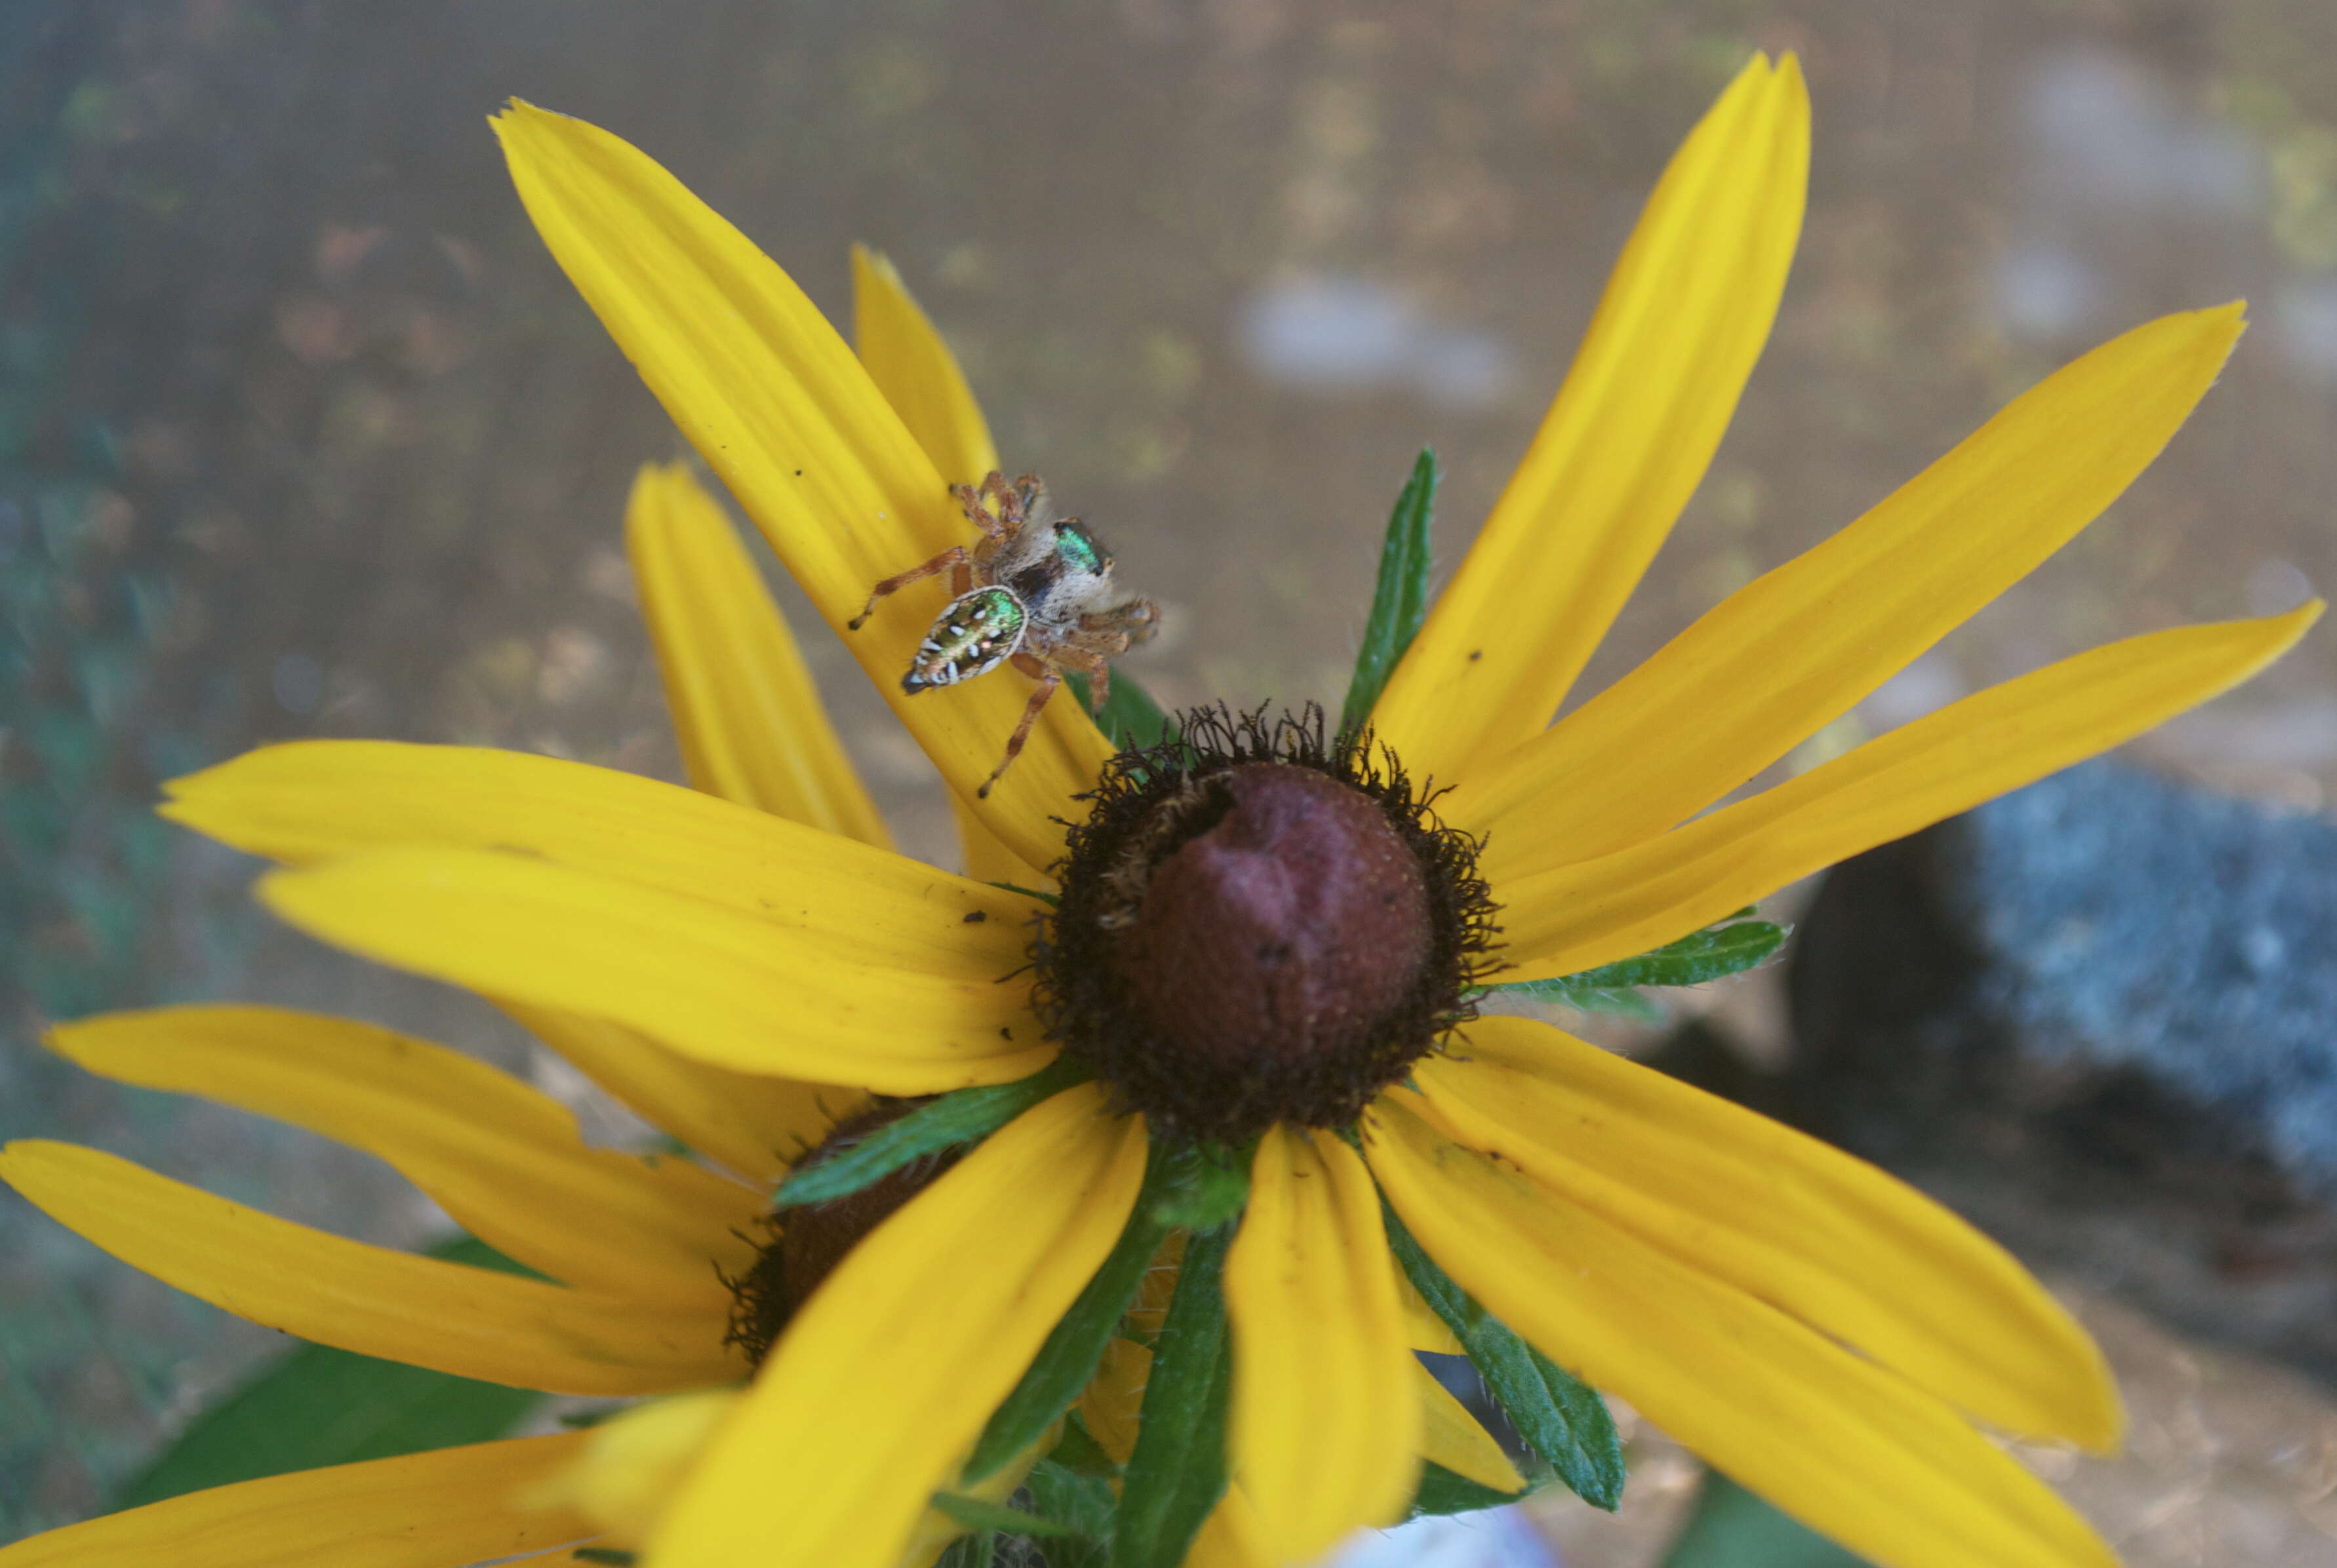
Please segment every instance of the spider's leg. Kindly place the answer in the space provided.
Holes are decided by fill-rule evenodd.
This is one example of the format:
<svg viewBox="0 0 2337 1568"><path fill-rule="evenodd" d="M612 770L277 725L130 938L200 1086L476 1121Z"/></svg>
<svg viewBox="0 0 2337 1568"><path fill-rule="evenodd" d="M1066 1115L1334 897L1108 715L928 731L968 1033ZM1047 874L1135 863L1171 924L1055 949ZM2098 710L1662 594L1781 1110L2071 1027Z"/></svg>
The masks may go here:
<svg viewBox="0 0 2337 1568"><path fill-rule="evenodd" d="M1050 664L1046 668L1007 745L1004 756L997 766L977 790L977 798L986 798L992 787L1013 762L1025 744L1040 713L1061 682L1061 673Z"/></svg>
<svg viewBox="0 0 2337 1568"><path fill-rule="evenodd" d="M1124 650L1124 639L1120 639L1123 647L1106 649L1089 646L1082 639L1073 641L1058 650L1058 657L1067 663L1078 666L1089 680L1089 706L1091 716L1100 715L1108 700L1110 682L1108 655Z"/></svg>
<svg viewBox="0 0 2337 1568"><path fill-rule="evenodd" d="M1119 638L1118 644L1110 650L1114 653L1124 651L1130 643L1146 640L1157 630L1161 614L1159 605L1149 599L1134 598L1100 610L1081 615L1078 625L1082 634L1107 635Z"/></svg>
<svg viewBox="0 0 2337 1568"><path fill-rule="evenodd" d="M956 567L967 560L967 551L963 546L953 546L931 560L904 572L879 582L873 589L861 613L847 622L847 630L856 630L866 621L878 601L904 587Z"/></svg>

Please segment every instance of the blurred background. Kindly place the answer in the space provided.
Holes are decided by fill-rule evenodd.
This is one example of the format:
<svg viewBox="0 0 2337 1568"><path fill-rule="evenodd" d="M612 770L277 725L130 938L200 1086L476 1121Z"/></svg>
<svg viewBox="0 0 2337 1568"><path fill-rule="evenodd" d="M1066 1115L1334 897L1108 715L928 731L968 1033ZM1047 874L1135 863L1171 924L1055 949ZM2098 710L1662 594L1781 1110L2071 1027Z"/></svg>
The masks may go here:
<svg viewBox="0 0 2337 1568"><path fill-rule="evenodd" d="M619 544L620 505L636 464L678 454L678 438L527 227L484 120L513 94L600 122L658 157L846 320L850 242L889 252L964 362L1012 468L1033 468L1117 550L1127 581L1168 607L1168 631L1125 664L1165 702L1337 699L1353 657L1388 506L1421 445L1441 455L1440 556L1456 560L1540 420L1643 196L1679 139L1754 47L1800 52L1816 107L1812 205L1777 330L1710 475L1585 683L1594 691L1728 591L1849 521L2060 362L2153 314L2247 296L2254 324L2222 384L2147 477L2062 556L1794 759L1802 767L1976 687L2108 638L2189 620L2279 610L2337 579L2337 10L2318 0L1447 0L1433 5L1188 0L1092 2L409 0L395 7L240 0L13 1L0 21L0 1133L81 1138L296 1220L408 1245L441 1222L383 1167L286 1129L85 1078L34 1047L44 1020L162 1000L237 997L363 1016L467 1047L581 1097L582 1086L479 1004L333 955L272 925L247 902L251 864L151 817L157 781L272 739L335 735L515 746L680 776ZM2337 1417L2328 1363L2126 1287L2114 1225L2077 1241L2010 1235L2105 1336L2137 1414L2127 1460L2038 1459L2136 1563L2337 1563ZM9 1196L0 1215L0 1538L87 1515L187 1417L282 1343L116 1265ZM2337 786L2337 639L2324 630L2261 680L2130 748L2148 766L2310 820ZM913 852L953 857L940 791L838 649L807 639L853 752ZM1583 1568L1651 1563L1693 1487L1694 1466L1644 1431L1623 1517L1552 1504L1539 1528ZM1700 997L1704 1032L1755 1071L1791 1054L1781 970ZM2325 1229L2307 1212L2303 1265L2233 1276L2297 1315L2337 1317ZM2022 1197L1932 1183L1996 1229L2019 1232Z"/></svg>

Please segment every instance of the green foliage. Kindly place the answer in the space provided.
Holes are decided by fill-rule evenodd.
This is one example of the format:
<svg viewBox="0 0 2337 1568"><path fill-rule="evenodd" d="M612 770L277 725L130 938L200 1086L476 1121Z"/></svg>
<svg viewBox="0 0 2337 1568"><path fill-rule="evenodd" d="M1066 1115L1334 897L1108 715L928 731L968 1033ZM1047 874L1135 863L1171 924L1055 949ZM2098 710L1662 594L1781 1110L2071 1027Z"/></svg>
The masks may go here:
<svg viewBox="0 0 2337 1568"><path fill-rule="evenodd" d="M1410 1280L1456 1337L1525 1442L1584 1500L1610 1512L1619 1505L1626 1475L1619 1437L1601 1398L1501 1324L1445 1274L1384 1203L1384 1216L1389 1244Z"/></svg>
<svg viewBox="0 0 2337 1568"><path fill-rule="evenodd" d="M1105 706L1095 720L1116 751L1150 747L1165 738L1169 727L1169 718L1159 706L1133 679L1115 670L1110 677ZM1090 699L1089 681L1081 675L1066 675L1065 685L1085 711Z"/></svg>
<svg viewBox="0 0 2337 1568"><path fill-rule="evenodd" d="M974 1530L1032 1537L1064 1536L1076 1533L1071 1524L1003 1505L957 1494L940 1492L932 1495L932 1505L958 1523Z"/></svg>
<svg viewBox="0 0 2337 1568"><path fill-rule="evenodd" d="M1109 1568L1175 1568L1226 1486L1225 1430L1232 1361L1222 1291L1222 1268L1231 1235L1230 1226L1188 1237L1178 1284L1159 1338L1139 1416L1139 1434L1126 1472Z"/></svg>
<svg viewBox="0 0 2337 1568"><path fill-rule="evenodd" d="M1546 979L1495 984L1488 991L1526 996L1589 1011L1618 1013L1646 1021L1659 1021L1662 1013L1637 987L1671 988L1695 985L1755 968L1774 954L1788 936L1789 929L1771 922L1732 919L1641 955L1570 975Z"/></svg>
<svg viewBox="0 0 2337 1568"><path fill-rule="evenodd" d="M1707 1471L1693 1510L1662 1562L1661 1568L1865 1568L1865 1560L1818 1535L1719 1473Z"/></svg>
<svg viewBox="0 0 2337 1568"><path fill-rule="evenodd" d="M543 1398L537 1392L485 1383L319 1345L304 1345L284 1355L197 1417L176 1442L128 1483L113 1502L117 1508L133 1507L205 1488L304 1470L492 1440L515 1430ZM530 1272L483 1243L466 1235L429 1250L435 1258L508 1272Z"/></svg>
<svg viewBox="0 0 2337 1568"><path fill-rule="evenodd" d="M1374 594L1364 632L1356 665L1342 710L1340 732L1353 734L1364 728L1392 672L1419 630L1425 615L1432 563L1430 544L1433 500L1439 481L1433 450L1423 449L1394 505L1384 539Z"/></svg>
<svg viewBox="0 0 2337 1568"><path fill-rule="evenodd" d="M1468 1478L1431 1461L1424 1464L1410 1514L1413 1517L1477 1511L1515 1502L1526 1495L1525 1491L1503 1492Z"/></svg>
<svg viewBox="0 0 2337 1568"><path fill-rule="evenodd" d="M963 1089L945 1095L810 1165L797 1170L780 1186L774 1199L775 1209L829 1202L859 1191L917 1159L983 1138L1032 1106L1089 1078L1084 1067L1060 1057L1041 1071L1014 1083Z"/></svg>
<svg viewBox="0 0 2337 1568"><path fill-rule="evenodd" d="M1049 1543L1045 1553L1049 1568L1106 1568L1117 1504L1108 1479L1056 1462L1052 1457L1039 1461L1024 1482L1035 1513L1068 1524L1073 1534Z"/></svg>

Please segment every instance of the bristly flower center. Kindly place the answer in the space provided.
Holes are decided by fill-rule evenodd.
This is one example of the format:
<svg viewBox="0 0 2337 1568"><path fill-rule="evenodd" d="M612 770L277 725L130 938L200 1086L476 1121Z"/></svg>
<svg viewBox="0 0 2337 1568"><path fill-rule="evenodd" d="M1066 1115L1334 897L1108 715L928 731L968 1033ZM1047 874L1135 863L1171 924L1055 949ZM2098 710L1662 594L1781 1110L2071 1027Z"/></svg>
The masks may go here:
<svg viewBox="0 0 2337 1568"><path fill-rule="evenodd" d="M915 1160L841 1198L797 1207L766 1217L762 1227L766 1233L753 1264L738 1278L722 1277L735 1298L725 1343L740 1347L750 1366L759 1366L787 1325L853 1247L951 1168L961 1155L953 1150ZM920 1099L878 1096L865 1108L839 1121L824 1140L797 1161L797 1170L807 1168L928 1103Z"/></svg>
<svg viewBox="0 0 2337 1568"><path fill-rule="evenodd" d="M1298 718L1236 717L1222 707L1182 716L1169 741L1113 758L1097 786L1090 817L1069 832L1060 902L1034 946L1035 1003L1051 1035L1167 1138L1237 1144L1278 1121L1315 1127L1348 1127L1371 1098L1475 1012L1469 999L1489 970L1493 907L1475 868L1479 842L1438 823L1392 754L1360 735L1325 744L1319 709Z"/></svg>

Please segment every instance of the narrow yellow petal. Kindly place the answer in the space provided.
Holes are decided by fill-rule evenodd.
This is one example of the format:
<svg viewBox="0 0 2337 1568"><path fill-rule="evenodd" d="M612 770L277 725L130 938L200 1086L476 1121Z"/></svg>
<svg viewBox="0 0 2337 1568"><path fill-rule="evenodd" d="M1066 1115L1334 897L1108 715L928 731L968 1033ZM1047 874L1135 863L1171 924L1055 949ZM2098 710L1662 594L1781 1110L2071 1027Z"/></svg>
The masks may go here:
<svg viewBox="0 0 2337 1568"><path fill-rule="evenodd" d="M1402 1091L1380 1098L1369 1115L1371 1165L1403 1221L1454 1280L1512 1329L1577 1376L1622 1397L1675 1439L1795 1518L1884 1568L2113 1568L2111 1551L2047 1487L1942 1403L1763 1302L1675 1258L1506 1165L1454 1144L1403 1105Z"/></svg>
<svg viewBox="0 0 2337 1568"><path fill-rule="evenodd" d="M383 847L429 845L515 853L742 912L860 961L1001 974L1023 963L1030 900L811 827L662 782L557 758L482 748L323 740L265 747L171 784L162 814L249 852L295 864Z"/></svg>
<svg viewBox="0 0 2337 1568"><path fill-rule="evenodd" d="M1538 1182L1716 1279L1775 1305L1984 1422L2023 1436L2059 1438L2107 1452L2120 1439L2119 1401L2100 1353L2082 1329L2008 1253L1948 1210L1875 1167L1780 1124L1530 1019L1490 1017L1470 1026L1458 1059L1421 1062L1413 1076L1435 1121L1462 1144L1494 1149Z"/></svg>
<svg viewBox="0 0 2337 1568"><path fill-rule="evenodd" d="M1286 1568L1288 1560L1276 1555L1269 1545L1258 1513L1238 1483L1229 1485L1206 1519L1188 1552L1181 1568Z"/></svg>
<svg viewBox="0 0 2337 1568"><path fill-rule="evenodd" d="M648 1536L694 1466L745 1398L742 1389L719 1388L638 1403L590 1428L582 1453L525 1497L529 1503L563 1507L584 1519L607 1548L633 1549Z"/></svg>
<svg viewBox="0 0 2337 1568"><path fill-rule="evenodd" d="M1004 674L912 700L897 684L944 593L940 581L903 591L858 633L844 632L875 583L976 537L947 493L943 477L840 337L780 268L653 161L615 136L572 119L517 103L493 121L523 204L554 257L709 467L721 478L953 788L967 798L995 765L1030 691L1029 681ZM1091 784L1110 747L1075 702L1051 703L1025 753L977 811L1025 860L1041 866L1055 858L1061 836L1051 818L1079 816L1071 797Z"/></svg>
<svg viewBox="0 0 2337 1568"><path fill-rule="evenodd" d="M886 256L856 244L852 249L856 352L869 376L946 482L976 484L1000 465L995 444L977 401L953 354Z"/></svg>
<svg viewBox="0 0 2337 1568"><path fill-rule="evenodd" d="M1254 1505L1269 1554L1282 1562L1311 1561L1354 1528L1389 1524L1402 1517L1417 1482L1423 1416L1374 1188L1362 1160L1334 1134L1276 1126L1262 1135L1254 1159L1249 1203L1225 1264L1224 1290L1235 1356L1227 1441L1229 1469Z"/></svg>
<svg viewBox="0 0 2337 1568"><path fill-rule="evenodd" d="M1415 1359L1413 1381L1423 1410L1422 1457L1466 1478L1501 1492L1516 1493L1528 1485L1500 1445L1468 1409L1423 1366Z"/></svg>
<svg viewBox="0 0 2337 1568"><path fill-rule="evenodd" d="M754 1183L768 1187L785 1174L801 1153L817 1144L838 1120L856 1108L865 1096L851 1088L730 1071L689 1059L621 1025L548 1008L505 1001L499 1004L534 1035L635 1114L690 1148Z"/></svg>
<svg viewBox="0 0 2337 1568"><path fill-rule="evenodd" d="M2322 613L2318 600L2282 616L2181 628L2108 644L1965 698L1774 788L1613 854L1505 882L1497 880L1510 969L1504 980L1568 974L1644 951L1708 924L1808 873L1954 814L2109 748L2248 678L2292 646ZM1530 811L1506 818L1525 832ZM1487 859L1500 855L1497 832Z"/></svg>
<svg viewBox="0 0 2337 1568"><path fill-rule="evenodd" d="M259 898L282 918L315 936L380 961L523 1003L601 1017L641 1031L672 1049L720 1067L913 1095L1022 1077L1054 1056L1029 1009L1027 988L1002 980L1023 961L1019 950L1003 961L940 950L907 965L807 937L784 923L514 854L423 849L385 851L270 874L259 884Z"/></svg>
<svg viewBox="0 0 2337 1568"><path fill-rule="evenodd" d="M531 1508L517 1500L572 1461L591 1435L580 1432L485 1443L296 1473L200 1491L0 1546L0 1568L430 1568L522 1556L590 1539L593 1529L580 1513L565 1508Z"/></svg>
<svg viewBox="0 0 2337 1568"><path fill-rule="evenodd" d="M956 796L950 797L967 878L986 883L1003 883L1041 891L1054 891L1054 878L1043 871L1035 869L987 826L983 820Z"/></svg>
<svg viewBox="0 0 2337 1568"><path fill-rule="evenodd" d="M753 1262L753 1244L742 1238L766 1207L759 1193L680 1158L647 1159L583 1145L572 1114L545 1095L480 1061L435 1045L349 1020L260 1007L195 1006L109 1015L56 1027L49 1046L90 1071L149 1088L194 1094L300 1126L381 1157L416 1184L469 1232L525 1264L573 1285L717 1315L731 1300L716 1271L738 1274Z"/></svg>
<svg viewBox="0 0 2337 1568"><path fill-rule="evenodd" d="M1461 1355L1466 1352L1452 1331L1406 1277L1399 1265L1393 1269L1400 1303L1406 1320L1408 1342L1413 1349L1449 1355Z"/></svg>
<svg viewBox="0 0 2337 1568"><path fill-rule="evenodd" d="M744 1366L723 1345L727 1310L679 1310L366 1245L294 1224L165 1178L100 1151L44 1141L19 1141L0 1151L0 1177L45 1213L112 1254L174 1287L242 1317L319 1343L492 1382L578 1395L642 1394L726 1382L741 1375Z"/></svg>
<svg viewBox="0 0 2337 1568"><path fill-rule="evenodd" d="M746 1406L681 1495L653 1539L647 1567L753 1563L774 1568L885 1568L895 1559L932 1492L943 1484L1119 1237L1142 1180L1146 1144L1140 1119L1108 1119L1104 1090L1086 1085L1049 1100L1001 1130L853 1250L792 1322L757 1378Z"/></svg>
<svg viewBox="0 0 2337 1568"><path fill-rule="evenodd" d="M1491 834L1494 874L1512 876L1609 852L1675 825L1738 785L1843 713L2052 554L2109 505L2159 453L2215 378L2244 326L2237 305L2165 317L2127 333L2057 372L1849 527L1734 594L1609 689L1460 785L1442 806L1451 822Z"/></svg>
<svg viewBox="0 0 2337 1568"><path fill-rule="evenodd" d="M736 803L888 850L892 840L834 731L797 642L724 513L683 464L643 466L636 479L625 515L628 552L689 777L695 787Z"/></svg>
<svg viewBox="0 0 2337 1568"><path fill-rule="evenodd" d="M1141 1400L1150 1375L1151 1351L1147 1346L1129 1339L1116 1338L1110 1341L1097 1373L1081 1395L1078 1409L1091 1436L1115 1462L1125 1466L1131 1456L1139 1429Z"/></svg>
<svg viewBox="0 0 2337 1568"><path fill-rule="evenodd" d="M1529 737L1549 721L1701 481L1771 328L1802 223L1809 155L1809 102L1797 62L1755 56L1686 141L1659 181L1618 263L1571 369L1523 461L1380 701L1374 721L1415 774L1452 780Z"/></svg>

